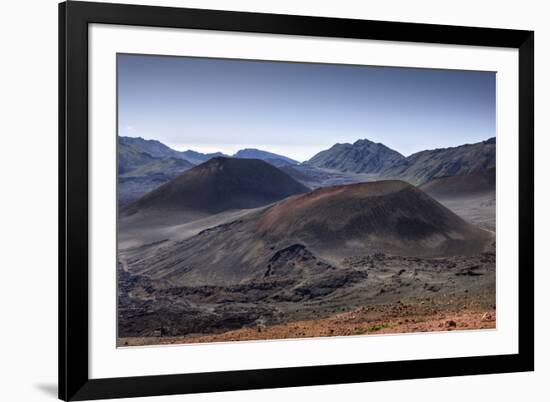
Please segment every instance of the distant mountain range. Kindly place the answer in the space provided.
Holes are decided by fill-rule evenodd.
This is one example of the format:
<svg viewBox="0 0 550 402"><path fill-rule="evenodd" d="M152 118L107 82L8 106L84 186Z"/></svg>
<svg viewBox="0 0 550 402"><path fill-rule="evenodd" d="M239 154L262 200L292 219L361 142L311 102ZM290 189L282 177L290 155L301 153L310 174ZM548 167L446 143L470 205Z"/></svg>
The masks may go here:
<svg viewBox="0 0 550 402"><path fill-rule="evenodd" d="M179 152L181 158L185 159L192 163L196 165L203 163L213 158L218 157L229 156L220 152L208 153L202 153L191 150Z"/></svg>
<svg viewBox="0 0 550 402"><path fill-rule="evenodd" d="M280 169L297 181L310 188L324 187L334 185L385 179L395 179L404 180L414 185L421 185L438 178L467 174L494 168L496 161L496 141L494 137L485 141L454 147L421 151L406 157L383 144L364 139L359 140L352 144L336 144L330 148L320 152L306 162L301 163L285 156L262 150L249 148L240 150L234 154L232 158L261 160ZM187 170L217 157L230 157L220 152L210 153L202 153L191 150L183 151L176 151L158 141L129 137L119 137L118 159L119 167L119 205L125 205L136 200L141 196L176 177Z"/></svg>
<svg viewBox="0 0 550 402"><path fill-rule="evenodd" d="M119 151L119 156L121 151L124 153L128 148L135 152L148 155L155 158L172 158L183 159L195 165L197 165L216 157L230 157L222 152L206 153L201 153L193 150L181 151L177 151L156 140L147 140L140 137L129 137L119 136L119 145L123 149ZM249 159L257 159L264 160L276 166L291 165L299 164L299 162L285 156L262 150L250 148L246 148L236 152L231 157Z"/></svg>
<svg viewBox="0 0 550 402"><path fill-rule="evenodd" d="M201 164L217 157L229 157L221 152L209 153L202 153L191 150L183 151L177 151L156 140L148 140L138 137L130 137L118 136L118 170L119 174L118 193L118 199L119 205L124 206L163 184L196 165ZM263 160L272 165L277 167L297 165L299 162L278 154L256 149L242 149L232 156L238 158Z"/></svg>
<svg viewBox="0 0 550 402"><path fill-rule="evenodd" d="M133 139L129 140L125 137L120 137L118 147L118 201L119 205L127 204L175 177L194 166L194 165L186 160L177 157L177 152L157 141L148 141L140 139Z"/></svg>
<svg viewBox="0 0 550 402"><path fill-rule="evenodd" d="M162 159L171 158L183 159L194 165L202 163L214 157L223 156L227 156L220 152L212 153L202 153L191 150L183 151L177 151L156 140L147 140L140 137L130 137L118 136L119 147L131 148L133 150L141 153L145 153L153 157ZM119 148L119 156L121 150Z"/></svg>
<svg viewBox="0 0 550 402"><path fill-rule="evenodd" d="M140 137L130 137L118 136L118 144L123 150L127 149L131 149L136 152L145 153L155 158L181 158L181 153L156 140L147 140ZM121 149L119 149L119 157L120 153Z"/></svg>
<svg viewBox="0 0 550 402"><path fill-rule="evenodd" d="M473 144L467 144L454 147L421 151L406 157L382 144L372 142L368 140L359 140L352 144L337 144L330 148L317 154L304 164L320 168L346 172L375 174L381 178L402 179L416 185L422 184L434 178L462 174L495 167L496 157L496 141L494 137L484 141Z"/></svg>
<svg viewBox="0 0 550 402"><path fill-rule="evenodd" d="M291 165L298 165L299 162L287 157L273 153L261 150L248 148L246 149L240 150L232 156L236 158L253 159L258 159L263 160L275 166L279 167Z"/></svg>

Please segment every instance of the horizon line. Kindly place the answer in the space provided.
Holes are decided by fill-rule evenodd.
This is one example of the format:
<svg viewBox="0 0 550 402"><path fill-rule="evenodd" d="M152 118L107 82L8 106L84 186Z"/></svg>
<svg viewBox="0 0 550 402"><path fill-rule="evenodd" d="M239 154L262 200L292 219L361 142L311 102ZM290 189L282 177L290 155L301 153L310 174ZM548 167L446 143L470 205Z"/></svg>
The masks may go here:
<svg viewBox="0 0 550 402"><path fill-rule="evenodd" d="M192 144L192 147L185 149L187 145L182 147L183 144L172 144L161 141L155 138L147 138L141 135L127 135L117 134L118 137L123 137L139 139L147 141L155 141L160 143L177 152L185 152L190 151L205 154L221 153L225 156L233 157L238 152L246 149L250 149L272 153L287 158L292 159L300 163L306 162L319 153L327 150L337 145L351 145L364 140L377 144L382 145L391 150L397 152L406 158L421 152L453 148L467 145L471 145L487 141L494 138L496 141L496 135L489 136L482 140L474 142L466 142L451 146L427 148L407 154L405 154L398 150L390 147L382 142L370 140L369 138L359 138L353 142L335 142L331 145L327 147L322 147L312 155L306 159L293 157L289 156L281 151L273 150L270 145L262 145L258 146L250 145L238 144L234 147L235 151L231 151L223 150L223 146L206 145Z"/></svg>

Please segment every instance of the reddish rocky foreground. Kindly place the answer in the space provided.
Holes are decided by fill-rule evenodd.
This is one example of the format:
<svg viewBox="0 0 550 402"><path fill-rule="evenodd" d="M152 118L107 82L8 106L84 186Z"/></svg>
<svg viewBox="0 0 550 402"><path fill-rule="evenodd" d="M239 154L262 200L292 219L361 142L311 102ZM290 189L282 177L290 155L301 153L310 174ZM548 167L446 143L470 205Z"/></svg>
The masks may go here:
<svg viewBox="0 0 550 402"><path fill-rule="evenodd" d="M161 337L119 338L117 346L135 346L161 344L178 344L278 339L381 334L485 329L496 329L496 311L492 309L486 310L480 309L460 311L431 311L421 307L403 306L399 309L381 306L377 308L361 308L357 310L343 313L322 319L300 321L266 327L260 326L230 331L218 334L178 337Z"/></svg>

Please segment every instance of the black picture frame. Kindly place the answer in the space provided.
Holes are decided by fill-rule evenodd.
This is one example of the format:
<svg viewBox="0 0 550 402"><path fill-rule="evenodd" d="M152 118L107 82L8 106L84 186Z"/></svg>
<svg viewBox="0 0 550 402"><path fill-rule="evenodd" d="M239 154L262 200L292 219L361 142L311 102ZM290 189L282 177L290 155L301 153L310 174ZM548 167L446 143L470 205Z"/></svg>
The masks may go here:
<svg viewBox="0 0 550 402"><path fill-rule="evenodd" d="M534 371L534 31L452 26L253 13L70 1L59 4L59 398L65 400L82 400L283 387L512 372ZM304 367L96 379L89 379L88 322L88 174L88 27L91 23L298 35L514 48L519 50L519 150L519 330L518 354Z"/></svg>

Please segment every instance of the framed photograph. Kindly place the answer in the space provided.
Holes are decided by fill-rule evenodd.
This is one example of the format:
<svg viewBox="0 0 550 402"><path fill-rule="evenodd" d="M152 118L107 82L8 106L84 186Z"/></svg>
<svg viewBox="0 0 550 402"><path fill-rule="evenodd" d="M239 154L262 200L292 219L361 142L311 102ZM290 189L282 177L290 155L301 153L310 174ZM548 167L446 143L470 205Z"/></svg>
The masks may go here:
<svg viewBox="0 0 550 402"><path fill-rule="evenodd" d="M527 371L534 370L534 243L533 238L534 32L528 31L97 3L70 1L59 5L59 397L65 401Z"/></svg>

